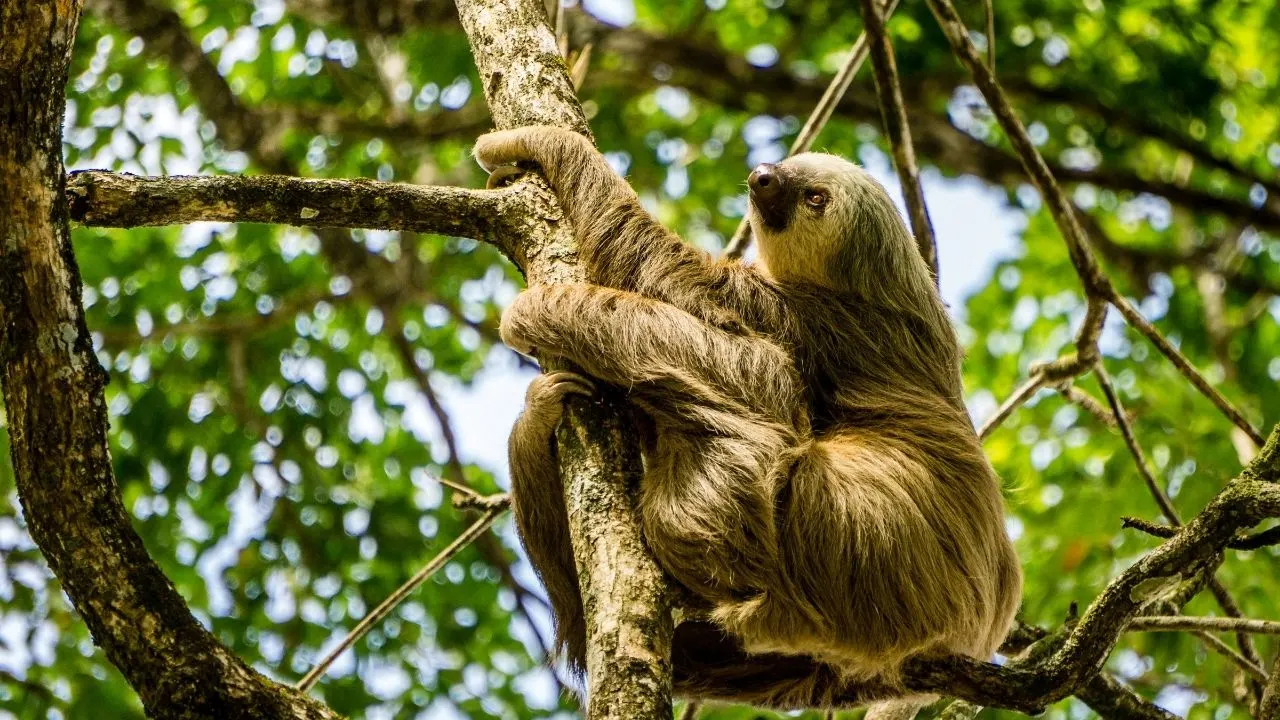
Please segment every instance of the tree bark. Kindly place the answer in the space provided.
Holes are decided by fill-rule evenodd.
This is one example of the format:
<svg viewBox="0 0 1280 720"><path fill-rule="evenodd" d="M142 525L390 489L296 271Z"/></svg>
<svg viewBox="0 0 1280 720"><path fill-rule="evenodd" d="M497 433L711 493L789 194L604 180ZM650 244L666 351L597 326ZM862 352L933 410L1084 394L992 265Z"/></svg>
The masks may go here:
<svg viewBox="0 0 1280 720"><path fill-rule="evenodd" d="M672 718L670 656L673 622L666 579L646 549L640 533L633 495L642 470L636 437L618 410L623 406L616 398L599 405L576 399L569 404L566 422L557 435L572 537L587 621L589 682L587 712L589 720L667 719ZM591 136L539 0L458 0L459 15L471 45L491 114L499 130L535 124L563 126ZM575 263L572 230L546 190L546 211L533 213L514 244L508 244L531 284L582 281L582 269ZM547 188L539 178L536 187Z"/></svg>
<svg viewBox="0 0 1280 720"><path fill-rule="evenodd" d="M83 317L81 280L70 242L61 141L67 67L81 9L81 0L0 0L0 227L0 379L7 411L12 460L18 493L31 534L100 647L138 693L150 716L158 718L336 718L322 705L260 676L214 639L192 616L182 598L149 555L130 523L112 471L107 440L107 414L102 392L108 375L98 364Z"/></svg>

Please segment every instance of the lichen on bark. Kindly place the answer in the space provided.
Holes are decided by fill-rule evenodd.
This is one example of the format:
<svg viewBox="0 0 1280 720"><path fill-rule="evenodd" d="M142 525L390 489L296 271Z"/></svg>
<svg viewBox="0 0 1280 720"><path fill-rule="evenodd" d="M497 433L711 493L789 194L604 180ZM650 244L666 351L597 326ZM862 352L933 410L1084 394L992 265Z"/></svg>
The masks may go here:
<svg viewBox="0 0 1280 720"><path fill-rule="evenodd" d="M588 403L576 398L569 403L567 421L557 434L574 550L587 621L588 720L670 719L671 715L670 643L674 626L668 582L644 545L634 507L634 493L641 471L639 447L617 403ZM539 124L565 127L591 136L540 2L533 0L458 0L459 15L470 42L492 116L499 129ZM575 263L572 230L548 193L540 193L547 210L528 213L529 221L517 237L514 254L531 284L581 281L582 269ZM539 177L526 181L541 189L547 187Z"/></svg>

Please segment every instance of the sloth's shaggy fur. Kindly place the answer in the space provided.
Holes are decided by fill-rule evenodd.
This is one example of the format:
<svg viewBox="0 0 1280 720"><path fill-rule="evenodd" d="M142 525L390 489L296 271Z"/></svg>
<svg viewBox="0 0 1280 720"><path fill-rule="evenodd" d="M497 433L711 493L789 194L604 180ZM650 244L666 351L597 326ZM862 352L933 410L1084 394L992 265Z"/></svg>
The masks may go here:
<svg viewBox="0 0 1280 720"><path fill-rule="evenodd" d="M660 565L705 605L703 621L685 622L677 632L673 667L678 694L788 708L844 705L858 682L894 687L899 666L910 656L958 653L987 659L1004 639L1018 604L1022 576L1005 528L1000 489L963 405L959 349L952 325L911 236L884 189L858 167L836 156L806 153L767 168L773 186L753 186L750 216L761 259L755 266L716 260L682 241L643 210L635 194L585 138L562 129L530 127L480 137L474 153L486 169L529 160L541 167L573 226L590 284L530 287L502 315L502 337L516 350L566 358L600 381L622 388L651 423L641 495L643 534ZM590 392L587 380L560 372L535 380L509 446L517 528L553 604L559 647L576 673L585 662L585 630L552 434L567 392Z"/></svg>

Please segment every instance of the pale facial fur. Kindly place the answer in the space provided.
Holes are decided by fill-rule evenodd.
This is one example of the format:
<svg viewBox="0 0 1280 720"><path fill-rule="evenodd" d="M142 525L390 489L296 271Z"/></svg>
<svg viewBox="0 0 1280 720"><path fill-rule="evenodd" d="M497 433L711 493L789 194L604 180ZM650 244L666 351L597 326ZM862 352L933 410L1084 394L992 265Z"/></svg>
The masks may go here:
<svg viewBox="0 0 1280 720"><path fill-rule="evenodd" d="M930 274L887 191L867 172L842 157L821 153L801 153L772 166L786 189L783 194L788 207L785 226L771 226L762 216L760 202L753 191L747 214L758 245L761 269L780 281L808 283L861 294L878 292L890 298L895 307L908 307L915 301L900 296L904 291L912 295L929 292ZM825 202L816 208L804 200L812 192L825 197ZM854 271L836 276L833 271Z"/></svg>

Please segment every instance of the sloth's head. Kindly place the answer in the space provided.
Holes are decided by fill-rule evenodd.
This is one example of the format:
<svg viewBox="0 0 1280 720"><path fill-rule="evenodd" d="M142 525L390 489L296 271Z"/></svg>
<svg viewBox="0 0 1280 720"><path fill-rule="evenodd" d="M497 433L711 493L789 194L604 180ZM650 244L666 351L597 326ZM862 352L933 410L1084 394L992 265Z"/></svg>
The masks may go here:
<svg viewBox="0 0 1280 720"><path fill-rule="evenodd" d="M932 292L930 273L898 211L884 188L864 170L841 157L819 153L802 153L775 164L760 164L749 176L750 205L749 218L759 249L760 259L768 273L779 281L810 283L841 291L882 294L886 291Z"/></svg>

